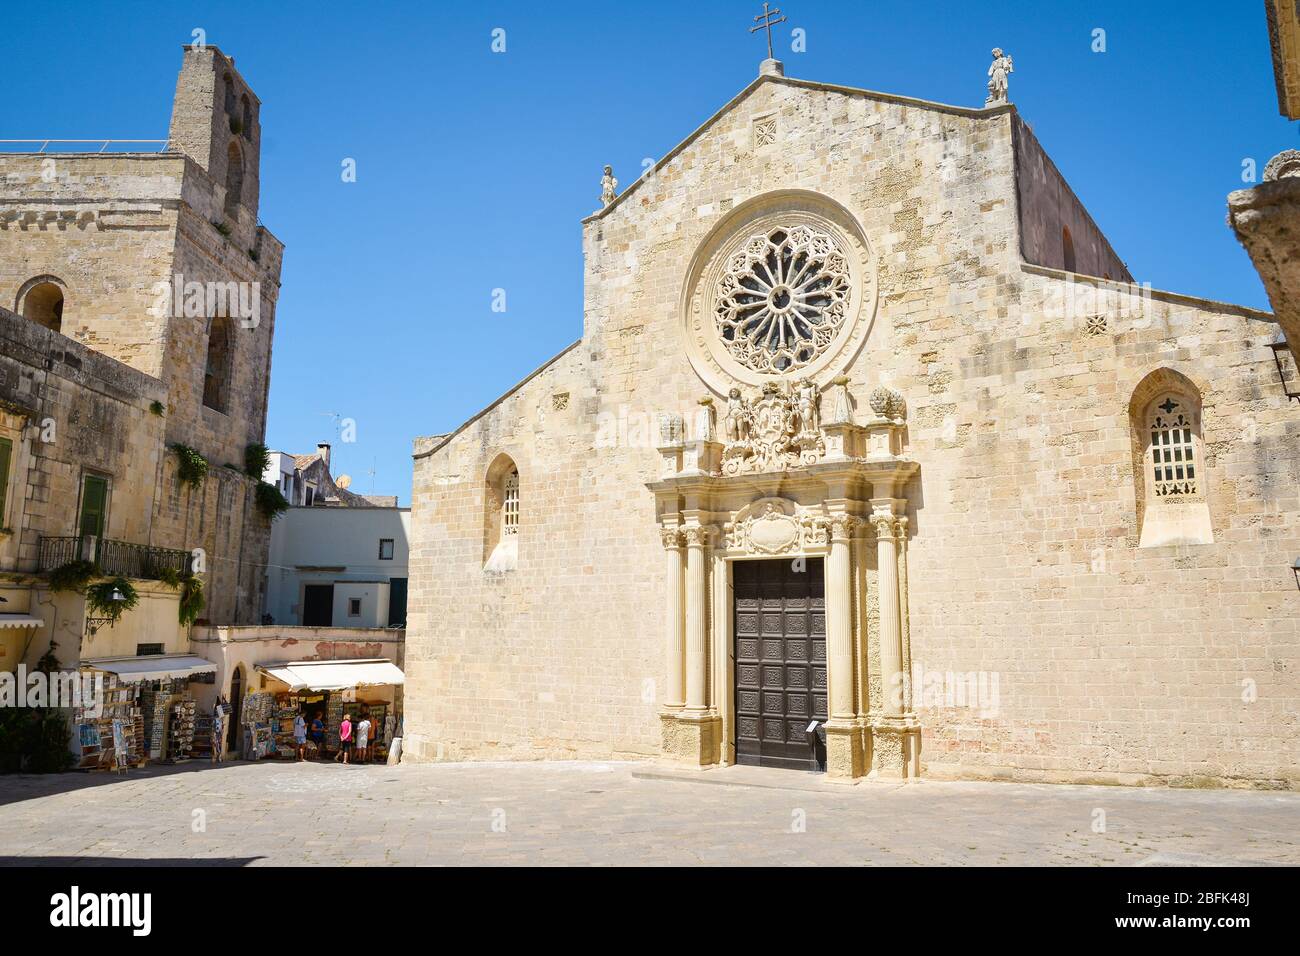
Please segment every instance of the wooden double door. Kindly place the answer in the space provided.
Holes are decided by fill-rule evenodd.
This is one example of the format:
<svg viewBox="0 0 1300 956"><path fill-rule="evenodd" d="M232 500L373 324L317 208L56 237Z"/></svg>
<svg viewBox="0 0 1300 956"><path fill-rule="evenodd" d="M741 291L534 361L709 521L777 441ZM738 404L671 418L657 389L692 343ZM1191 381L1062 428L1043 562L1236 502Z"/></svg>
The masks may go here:
<svg viewBox="0 0 1300 956"><path fill-rule="evenodd" d="M735 726L737 763L819 771L825 771L825 722L827 718L827 685L824 566L821 557L798 560L783 559L736 562L733 567L734 607Z"/></svg>

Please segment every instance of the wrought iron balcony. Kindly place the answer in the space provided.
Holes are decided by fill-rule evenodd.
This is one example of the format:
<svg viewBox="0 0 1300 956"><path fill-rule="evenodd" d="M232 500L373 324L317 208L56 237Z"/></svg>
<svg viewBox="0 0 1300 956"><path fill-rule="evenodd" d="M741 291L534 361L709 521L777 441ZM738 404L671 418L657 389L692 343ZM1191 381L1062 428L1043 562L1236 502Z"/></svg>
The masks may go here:
<svg viewBox="0 0 1300 956"><path fill-rule="evenodd" d="M183 575L190 570L191 553L187 551L143 545L88 536L42 536L39 541L38 571L47 572L73 561L86 560L97 564L105 575L144 579L158 579L167 568Z"/></svg>

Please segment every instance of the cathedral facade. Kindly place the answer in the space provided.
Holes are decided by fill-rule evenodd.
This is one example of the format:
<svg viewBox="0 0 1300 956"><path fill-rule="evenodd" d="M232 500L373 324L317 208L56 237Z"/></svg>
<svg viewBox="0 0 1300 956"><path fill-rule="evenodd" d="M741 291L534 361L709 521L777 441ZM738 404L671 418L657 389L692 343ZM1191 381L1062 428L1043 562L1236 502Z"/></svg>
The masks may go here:
<svg viewBox="0 0 1300 956"><path fill-rule="evenodd" d="M742 763L827 772L832 778L942 776L1056 781L1294 786L1300 778L1296 725L1300 593L1290 564L1300 549L1300 410L1279 384L1270 345L1279 331L1271 314L1139 286L1005 96L1005 77L984 108L963 108L789 78L769 59L759 77L631 186L584 221L584 336L453 433L416 440L406 672L406 759L652 758L704 769Z"/></svg>

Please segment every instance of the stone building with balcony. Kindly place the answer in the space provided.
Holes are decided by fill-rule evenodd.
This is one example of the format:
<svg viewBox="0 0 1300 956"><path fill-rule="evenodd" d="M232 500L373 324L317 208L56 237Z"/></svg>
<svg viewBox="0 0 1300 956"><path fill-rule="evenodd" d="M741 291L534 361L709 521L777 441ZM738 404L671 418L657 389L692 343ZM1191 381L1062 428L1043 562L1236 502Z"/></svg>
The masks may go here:
<svg viewBox="0 0 1300 956"><path fill-rule="evenodd" d="M0 667L30 666L53 643L64 668L107 657L189 653L189 626L183 623L175 578L191 573L202 582L205 600L198 624L254 625L259 617L271 523L255 503L261 474L245 474L246 450L263 442L282 244L258 222L260 103L229 57L209 46L184 48L167 142L157 152L25 152L0 155L0 532ZM78 561L90 561L103 579L126 578L141 599L112 626L97 626L79 591L51 588L51 574Z"/></svg>

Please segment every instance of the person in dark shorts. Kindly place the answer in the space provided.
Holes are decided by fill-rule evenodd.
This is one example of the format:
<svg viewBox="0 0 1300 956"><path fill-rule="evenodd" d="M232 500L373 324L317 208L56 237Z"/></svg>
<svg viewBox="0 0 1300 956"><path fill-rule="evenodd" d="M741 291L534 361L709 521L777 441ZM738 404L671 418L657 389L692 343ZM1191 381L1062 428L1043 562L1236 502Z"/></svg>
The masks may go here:
<svg viewBox="0 0 1300 956"><path fill-rule="evenodd" d="M314 743L317 749L317 755L318 759L323 758L325 747L325 725L322 719L323 711L317 710L311 722L308 737Z"/></svg>
<svg viewBox="0 0 1300 956"><path fill-rule="evenodd" d="M341 760L345 765L349 763L353 748L353 728L350 718L350 714L345 713L339 728L340 751L335 758L335 762Z"/></svg>

